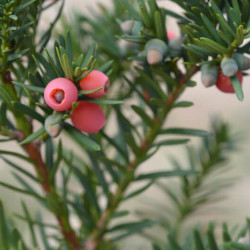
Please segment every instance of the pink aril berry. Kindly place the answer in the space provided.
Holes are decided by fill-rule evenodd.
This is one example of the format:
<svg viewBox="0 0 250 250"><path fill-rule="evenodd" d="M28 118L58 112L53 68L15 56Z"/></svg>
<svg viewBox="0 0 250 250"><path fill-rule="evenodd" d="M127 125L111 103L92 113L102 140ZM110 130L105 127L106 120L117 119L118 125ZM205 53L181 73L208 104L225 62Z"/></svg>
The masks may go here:
<svg viewBox="0 0 250 250"><path fill-rule="evenodd" d="M65 78L57 78L48 83L48 84L45 89L44 93L44 97L46 102L49 107L57 111L65 111L72 108L72 103L77 101L78 97L78 91L76 87L73 82Z"/></svg>
<svg viewBox="0 0 250 250"><path fill-rule="evenodd" d="M230 78L226 76L221 72L220 72L217 78L216 87L223 92L228 93L233 93L235 92L233 86L232 86ZM242 83L243 77L242 73L240 72L242 71L238 71L237 74L238 80L239 78L240 83Z"/></svg>
<svg viewBox="0 0 250 250"><path fill-rule="evenodd" d="M110 86L109 78L103 72L96 70L92 70L87 76L80 80L80 88L84 91L89 91L97 89L101 87L103 88L101 89L96 92L90 94L86 94L87 97L92 98L99 98L107 94L108 91Z"/></svg>
<svg viewBox="0 0 250 250"><path fill-rule="evenodd" d="M79 103L78 101L78 105L71 113L71 119L74 126L76 128L81 131L88 133L96 133L105 125L106 121L105 115L103 111L97 104L84 101L80 101Z"/></svg>
<svg viewBox="0 0 250 250"><path fill-rule="evenodd" d="M176 35L175 33L171 31L167 31L167 35L168 39L169 40L173 39Z"/></svg>

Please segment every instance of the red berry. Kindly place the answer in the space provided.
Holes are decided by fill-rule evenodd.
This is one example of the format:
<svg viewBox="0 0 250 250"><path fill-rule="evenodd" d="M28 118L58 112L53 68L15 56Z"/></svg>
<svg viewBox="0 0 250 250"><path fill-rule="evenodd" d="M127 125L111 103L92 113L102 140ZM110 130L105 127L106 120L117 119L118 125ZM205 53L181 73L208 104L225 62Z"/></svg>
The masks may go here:
<svg viewBox="0 0 250 250"><path fill-rule="evenodd" d="M87 97L92 98L99 98L107 94L110 85L109 78L102 72L97 70L93 70L92 72L85 77L84 78L80 80L80 85L81 89L85 91L89 91L97 89L101 87L102 87L102 89L96 92L90 94L86 94Z"/></svg>
<svg viewBox="0 0 250 250"><path fill-rule="evenodd" d="M217 88L223 92L228 93L233 93L235 92L233 86L232 86L230 78L226 76L221 72L220 72L217 78L217 80L216 84ZM237 74L238 80L239 78L240 83L242 83L243 77L241 71L238 71Z"/></svg>
<svg viewBox="0 0 250 250"><path fill-rule="evenodd" d="M96 133L105 125L106 121L105 115L102 109L96 104L83 101L79 101L81 102L78 102L78 106L71 112L71 119L73 124L77 129L87 133Z"/></svg>
<svg viewBox="0 0 250 250"><path fill-rule="evenodd" d="M77 101L78 97L78 91L76 87L73 82L65 78L57 78L48 83L48 84L45 89L44 93L44 97L46 102L49 107L57 111L65 111L71 108L72 107L72 103Z"/></svg>

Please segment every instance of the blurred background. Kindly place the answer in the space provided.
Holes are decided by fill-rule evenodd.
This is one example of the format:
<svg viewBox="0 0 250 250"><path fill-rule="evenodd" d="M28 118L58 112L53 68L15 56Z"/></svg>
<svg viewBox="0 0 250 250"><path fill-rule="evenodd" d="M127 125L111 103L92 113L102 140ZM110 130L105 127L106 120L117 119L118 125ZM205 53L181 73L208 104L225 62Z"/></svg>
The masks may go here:
<svg viewBox="0 0 250 250"><path fill-rule="evenodd" d="M197 87L188 89L180 99L194 102L195 105L187 109L178 109L172 112L167 121L166 126L170 127L174 126L195 128L200 129L208 129L210 125L210 120L212 116L217 115L222 119L228 122L234 133L238 133L241 139L238 146L238 150L231 155L229 163L231 167L231 171L226 174L226 178L234 177L235 181L234 185L225 189L222 196L224 198L219 201L201 208L186 221L184 229L199 222L205 225L211 220L217 221L220 226L223 221L227 221L231 227L238 224L243 225L246 217L250 216L250 197L249 193L250 189L250 116L250 77L244 77L243 84L243 89L245 97L243 102L238 101L235 95L222 93L216 87L204 88L200 81L200 75L197 73L194 79L198 83ZM145 172L158 169L161 170L171 168L171 164L167 157L172 156L176 156L185 166L186 157L185 152L181 146L163 148L151 159L146 162L139 170ZM74 10L81 11L91 16L92 11L100 12L98 5L100 3L112 8L111 1L107 0L66 0L64 10L65 15L70 19L74 17ZM169 202L157 188L152 187L145 193L136 199L125 203L122 205L135 210L146 210L149 206L161 204ZM0 195L9 214L18 213L20 207L20 199L27 200L34 212L41 206L28 197L23 197L5 189L1 188ZM148 243L141 237L133 237L122 242L122 249L150 249ZM11 170L2 160L0 163L1 179L6 182L15 181L11 174ZM48 25L57 12L52 9L46 12L42 19L41 28L41 33L43 25ZM167 24L168 29L179 34L178 26L173 18L169 17ZM168 7L168 9L181 11L176 5L166 0L160 0L159 5ZM0 149L4 150L9 149L14 150L17 144L13 143L0 144ZM54 219L45 211L45 220L49 221ZM19 226L23 228L24 235L27 228L20 221ZM199 139L194 138L190 143L199 144ZM82 37L73 37L72 39L76 41ZM175 185L175 180L166 179L166 181L171 181ZM55 9L60 6L55 5ZM65 138L66 144L68 139ZM162 235L163 239L166 236Z"/></svg>

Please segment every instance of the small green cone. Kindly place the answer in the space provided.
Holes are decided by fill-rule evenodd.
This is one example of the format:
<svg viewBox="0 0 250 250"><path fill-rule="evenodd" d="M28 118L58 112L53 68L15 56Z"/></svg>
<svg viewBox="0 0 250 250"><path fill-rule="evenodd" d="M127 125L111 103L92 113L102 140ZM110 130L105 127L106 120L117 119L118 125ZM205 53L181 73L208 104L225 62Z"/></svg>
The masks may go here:
<svg viewBox="0 0 250 250"><path fill-rule="evenodd" d="M54 114L56 115L51 115L46 118L45 121L44 126L47 133L52 137L57 137L60 133L62 129L62 126L61 121L62 115L60 114Z"/></svg>
<svg viewBox="0 0 250 250"><path fill-rule="evenodd" d="M214 85L216 85L215 84L217 80L218 72L219 72L217 67L216 65L212 65L206 64L201 66L201 80L204 86L206 87L210 87Z"/></svg>
<svg viewBox="0 0 250 250"><path fill-rule="evenodd" d="M184 38L176 36L174 37L170 40L169 39L169 43L168 43L170 55L175 56L179 56L182 49L183 39Z"/></svg>
<svg viewBox="0 0 250 250"><path fill-rule="evenodd" d="M222 70L223 74L228 77L232 77L232 76L236 75L236 74L239 69L239 68L235 60L231 58L230 58L227 57L223 58L220 65Z"/></svg>
<svg viewBox="0 0 250 250"><path fill-rule="evenodd" d="M164 57L167 52L168 47L167 47L166 43L159 39L151 39L146 43L145 47L147 58L147 60L148 64L153 65L158 64L162 62Z"/></svg>
<svg viewBox="0 0 250 250"><path fill-rule="evenodd" d="M250 68L250 58L247 57L240 53L235 53L233 56L233 58L236 62L240 70L246 70Z"/></svg>

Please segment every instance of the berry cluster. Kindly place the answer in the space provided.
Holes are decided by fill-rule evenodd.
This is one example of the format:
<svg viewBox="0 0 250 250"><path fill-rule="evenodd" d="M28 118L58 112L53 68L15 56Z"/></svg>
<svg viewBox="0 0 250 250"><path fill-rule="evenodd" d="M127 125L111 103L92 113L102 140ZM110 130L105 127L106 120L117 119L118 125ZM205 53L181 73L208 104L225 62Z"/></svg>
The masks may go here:
<svg viewBox="0 0 250 250"><path fill-rule="evenodd" d="M231 57L225 57L221 59L220 65L212 64L205 64L201 66L201 80L205 87L209 87L215 85L216 85L217 88L223 92L228 93L233 93L235 92L232 84L230 78L231 77L237 76L241 84L243 79L242 71L246 70L250 68L250 59L242 54L238 53L236 53Z"/></svg>
<svg viewBox="0 0 250 250"><path fill-rule="evenodd" d="M151 39L145 44L145 52L148 64L152 65L159 64L164 61L166 55L173 56L175 57L180 55L181 50L182 48L183 38L175 35L176 34L171 31L167 31L168 43L167 45L163 40L157 38ZM140 22L132 20L128 20L123 22L120 26L122 31L127 35L132 36L130 35L136 36L140 34L140 30L142 29L142 25Z"/></svg>
<svg viewBox="0 0 250 250"><path fill-rule="evenodd" d="M164 61L164 59L167 54L171 56L179 56L182 48L183 38L175 35L173 32L169 31L167 33L168 40L169 40L167 45L163 40L157 38L149 40L146 44L145 47L146 55L148 64L152 65L159 64Z"/></svg>
<svg viewBox="0 0 250 250"><path fill-rule="evenodd" d="M56 111L62 112L66 111L70 111L70 115L72 123L74 127L81 131L88 133L96 133L105 125L106 121L105 115L103 111L96 103L92 103L85 101L78 101L78 90L82 91L86 97L94 99L99 98L103 96L108 92L110 83L108 77L102 72L97 70L93 70L89 73L87 72L85 77L80 80L78 85L75 85L71 80L64 78L57 78L48 83L45 89L44 93L44 97L45 101L50 108ZM61 122L63 117L63 113L57 113L47 117L45 121L45 128L50 136L55 137L60 133L62 126ZM76 103L76 108L75 106L74 103Z"/></svg>

